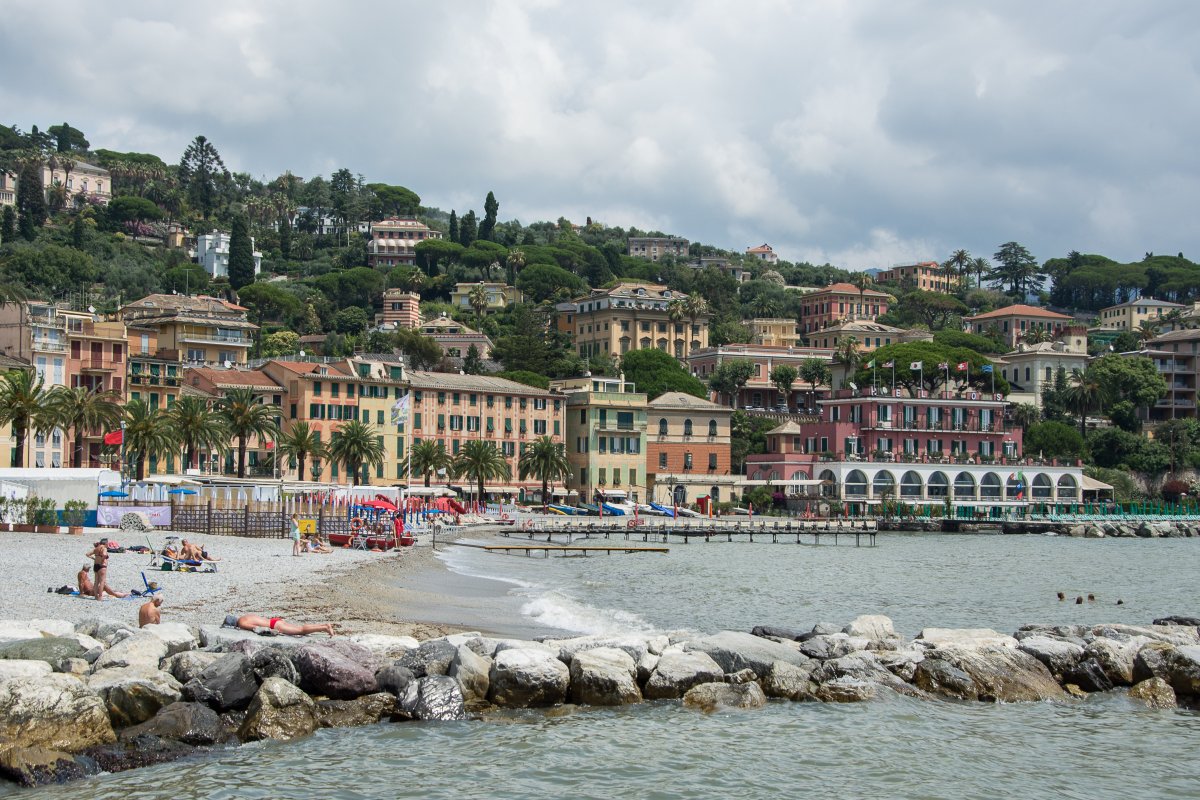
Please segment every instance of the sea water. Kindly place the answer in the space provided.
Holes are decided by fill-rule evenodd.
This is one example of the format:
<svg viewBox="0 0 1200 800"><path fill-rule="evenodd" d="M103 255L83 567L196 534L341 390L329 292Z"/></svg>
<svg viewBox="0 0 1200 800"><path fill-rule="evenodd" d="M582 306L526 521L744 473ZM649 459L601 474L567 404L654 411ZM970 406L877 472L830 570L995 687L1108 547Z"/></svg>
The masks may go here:
<svg viewBox="0 0 1200 800"><path fill-rule="evenodd" d="M1200 792L1193 756L1200 745L1200 715L1189 711L1150 711L1117 692L1073 702L996 705L891 697L856 705L772 702L763 710L705 715L666 701L619 709L577 709L567 713L517 712L487 721L397 724L320 732L300 742L256 744L201 758L21 794L40 797L139 798L547 798L766 798L770 797L909 798L1195 798ZM536 559L449 547L442 557L458 575L498 577L475 606L489 610L479 621L495 623L497 609L515 615L514 630L567 633L688 629L703 632L765 624L806 628L819 621L844 623L861 613L887 613L909 637L925 626L991 627L1010 633L1025 622L1086 623L1148 623L1155 615L1197 614L1198 540L1084 540L1044 537L881 535L877 548L757 543L671 543L671 553Z"/></svg>

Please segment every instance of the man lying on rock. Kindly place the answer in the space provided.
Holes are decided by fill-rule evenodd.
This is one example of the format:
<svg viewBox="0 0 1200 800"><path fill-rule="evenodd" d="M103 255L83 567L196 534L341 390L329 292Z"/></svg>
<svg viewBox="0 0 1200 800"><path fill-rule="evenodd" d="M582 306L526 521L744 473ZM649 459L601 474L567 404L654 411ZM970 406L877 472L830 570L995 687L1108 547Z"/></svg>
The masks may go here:
<svg viewBox="0 0 1200 800"><path fill-rule="evenodd" d="M304 636L314 633L323 632L334 637L333 625L328 623L318 624L297 624L288 622L279 617L267 617L256 615L244 615L240 616L228 615L221 627L234 627L258 633L265 634L269 632L291 636Z"/></svg>

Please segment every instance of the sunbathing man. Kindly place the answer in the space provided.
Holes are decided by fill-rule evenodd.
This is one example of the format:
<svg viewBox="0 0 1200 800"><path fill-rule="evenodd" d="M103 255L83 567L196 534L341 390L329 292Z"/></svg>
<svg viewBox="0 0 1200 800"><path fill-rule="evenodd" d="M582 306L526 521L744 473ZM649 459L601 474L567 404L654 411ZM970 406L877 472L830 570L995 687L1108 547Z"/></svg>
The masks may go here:
<svg viewBox="0 0 1200 800"><path fill-rule="evenodd" d="M163 600L161 596L156 596L139 608L139 613L138 617L139 627L144 627L150 624L159 624L161 620L159 608L162 604Z"/></svg>
<svg viewBox="0 0 1200 800"><path fill-rule="evenodd" d="M90 567L86 563L78 573L77 578L79 595L84 596L93 596L95 592L95 587L89 575ZM118 592L113 590L105 582L104 593L117 598L124 598L129 596L129 592Z"/></svg>
<svg viewBox="0 0 1200 800"><path fill-rule="evenodd" d="M256 629L265 628L281 634L292 636L305 636L312 633L325 632L330 636L334 636L333 624L296 624L287 622L279 617L266 617L255 615L242 615L236 619L236 627L252 631Z"/></svg>

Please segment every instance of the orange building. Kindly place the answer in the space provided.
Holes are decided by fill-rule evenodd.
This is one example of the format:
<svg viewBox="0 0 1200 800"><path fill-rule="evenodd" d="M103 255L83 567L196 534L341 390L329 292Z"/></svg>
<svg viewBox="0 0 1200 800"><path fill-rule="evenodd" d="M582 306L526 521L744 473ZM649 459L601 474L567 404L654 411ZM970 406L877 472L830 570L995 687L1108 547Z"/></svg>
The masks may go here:
<svg viewBox="0 0 1200 800"><path fill-rule="evenodd" d="M223 398L232 390L250 388L260 403L272 406L276 409L275 423L282 424L283 388L262 370L230 369L200 367L185 369L185 382L190 389L202 392L216 400ZM247 439L246 474L275 476L275 471L271 459L276 444L269 439L264 441L252 436ZM237 441L233 440L226 454L223 468L224 474L237 474Z"/></svg>
<svg viewBox="0 0 1200 800"><path fill-rule="evenodd" d="M804 296L799 321L804 333L810 333L832 325L842 320L874 320L888 311L888 305L892 298L890 294L867 288L862 289L850 283L836 283Z"/></svg>
<svg viewBox="0 0 1200 800"><path fill-rule="evenodd" d="M741 478L731 472L731 408L680 392L667 392L647 404L647 446L648 498L667 504L674 503L683 505L705 495L715 501L729 501Z"/></svg>
<svg viewBox="0 0 1200 800"><path fill-rule="evenodd" d="M281 427L287 429L297 422L306 422L318 435L322 442L329 444L343 422L359 418L359 385L370 380L356 375L341 364L284 361L272 360L262 365L262 372L282 388L286 401L282 410L283 421ZM290 475L294 468L285 462L280 463L286 476L306 480L317 480L338 483L351 483L342 465L331 462L326 464L317 459L309 459L306 466L310 474L306 476Z"/></svg>
<svg viewBox="0 0 1200 800"><path fill-rule="evenodd" d="M989 312L963 318L964 331L987 335L992 332L998 332L1010 347L1015 347L1030 330L1044 330L1053 337L1060 335L1066 327L1071 325L1075 321L1070 316L1023 304L1015 304Z"/></svg>
<svg viewBox="0 0 1200 800"><path fill-rule="evenodd" d="M398 328L413 329L419 327L421 319L419 294L398 288L389 288L384 291L382 297L382 311L376 315L376 324L384 326L394 326Z"/></svg>
<svg viewBox="0 0 1200 800"><path fill-rule="evenodd" d="M876 277L876 282L896 282L901 288L948 293L959 282L950 276L937 262L931 261L912 264L899 264L880 272Z"/></svg>

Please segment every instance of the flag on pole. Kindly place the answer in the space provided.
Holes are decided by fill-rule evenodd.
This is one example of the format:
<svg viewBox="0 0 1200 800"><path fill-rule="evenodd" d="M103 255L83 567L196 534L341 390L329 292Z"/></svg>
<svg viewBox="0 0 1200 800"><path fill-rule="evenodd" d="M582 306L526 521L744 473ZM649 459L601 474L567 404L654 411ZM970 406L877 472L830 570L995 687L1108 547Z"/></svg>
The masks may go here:
<svg viewBox="0 0 1200 800"><path fill-rule="evenodd" d="M985 365L980 369L984 373L993 373L993 366L989 364L990 365Z"/></svg>
<svg viewBox="0 0 1200 800"><path fill-rule="evenodd" d="M398 425L407 421L408 415L410 394L406 392L392 407L391 419L393 425Z"/></svg>
<svg viewBox="0 0 1200 800"><path fill-rule="evenodd" d="M910 363L910 370L923 371L923 361L915 361Z"/></svg>
<svg viewBox="0 0 1200 800"><path fill-rule="evenodd" d="M948 362L942 362L940 363L939 363L937 368L940 370L948 370L949 366Z"/></svg>
<svg viewBox="0 0 1200 800"><path fill-rule="evenodd" d="M894 368L894 361L888 361L882 365L884 369L890 368Z"/></svg>
<svg viewBox="0 0 1200 800"><path fill-rule="evenodd" d="M110 432L105 434L103 438L103 443L106 445L119 445L123 444L123 430Z"/></svg>
<svg viewBox="0 0 1200 800"><path fill-rule="evenodd" d="M873 369L875 368L876 364L875 360L873 359L866 364L866 368Z"/></svg>
<svg viewBox="0 0 1200 800"><path fill-rule="evenodd" d="M969 362L959 362L957 366L957 371L964 371L964 372L969 370Z"/></svg>

